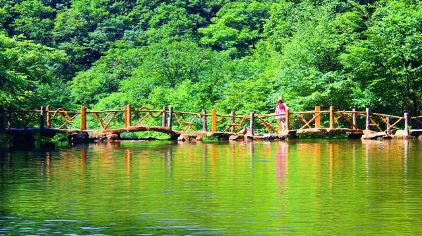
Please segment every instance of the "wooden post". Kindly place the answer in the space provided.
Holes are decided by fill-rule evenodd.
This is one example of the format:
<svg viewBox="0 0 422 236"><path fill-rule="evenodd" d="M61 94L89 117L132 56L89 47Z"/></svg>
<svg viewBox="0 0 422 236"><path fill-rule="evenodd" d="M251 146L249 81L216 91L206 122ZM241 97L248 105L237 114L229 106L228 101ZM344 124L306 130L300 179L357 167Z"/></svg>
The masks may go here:
<svg viewBox="0 0 422 236"><path fill-rule="evenodd" d="M405 112L404 114L404 118L405 126L404 128L407 136L408 135L410 134L409 120L410 122L410 114L407 112Z"/></svg>
<svg viewBox="0 0 422 236"><path fill-rule="evenodd" d="M212 123L211 132L217 132L217 113L216 109L212 109Z"/></svg>
<svg viewBox="0 0 422 236"><path fill-rule="evenodd" d="M249 127L250 131L250 135L254 135L254 125L255 121L254 123L255 114L256 113L252 112L250 114L250 123Z"/></svg>
<svg viewBox="0 0 422 236"><path fill-rule="evenodd" d="M0 107L0 131L4 130L5 128L5 112L3 107Z"/></svg>
<svg viewBox="0 0 422 236"><path fill-rule="evenodd" d="M125 111L126 115L125 118L126 116L125 128L129 128L132 124L131 123L131 105L126 105L126 107Z"/></svg>
<svg viewBox="0 0 422 236"><path fill-rule="evenodd" d="M165 116L167 116L166 112L166 108L167 107L163 106L162 111L162 118L161 125L162 127L166 127L166 121L167 117Z"/></svg>
<svg viewBox="0 0 422 236"><path fill-rule="evenodd" d="M233 134L235 131L235 112L233 111L231 111L230 116L231 117L230 124L230 129Z"/></svg>
<svg viewBox="0 0 422 236"><path fill-rule="evenodd" d="M205 133L206 132L208 131L207 126L207 120L206 111L204 108L202 111L202 129Z"/></svg>
<svg viewBox="0 0 422 236"><path fill-rule="evenodd" d="M353 127L352 127L355 131L357 128L357 115L356 110L354 107L352 110L352 121Z"/></svg>
<svg viewBox="0 0 422 236"><path fill-rule="evenodd" d="M51 120L50 108L49 104L46 108L46 126L47 128L51 128L51 123L50 119Z"/></svg>
<svg viewBox="0 0 422 236"><path fill-rule="evenodd" d="M85 106L81 106L80 117L81 121L80 119L80 130L84 131L85 130L87 129L86 124L86 108Z"/></svg>
<svg viewBox="0 0 422 236"><path fill-rule="evenodd" d="M370 130L370 123L371 125L370 120L370 115L371 113L370 108L366 108L366 121L365 130Z"/></svg>
<svg viewBox="0 0 422 236"><path fill-rule="evenodd" d="M40 110L39 121L39 123L40 121L39 126L42 131L45 127L45 110L44 106L41 106Z"/></svg>
<svg viewBox="0 0 422 236"><path fill-rule="evenodd" d="M320 106L315 106L315 111L314 115L318 117L315 118L315 128L320 128L320 117L321 119L320 114Z"/></svg>
<svg viewBox="0 0 422 236"><path fill-rule="evenodd" d="M171 130L172 130L172 119L173 107L171 106L169 106L168 109L167 123L167 127Z"/></svg>
<svg viewBox="0 0 422 236"><path fill-rule="evenodd" d="M390 116L387 116L386 119L386 132L388 135L391 134L391 122L390 124L391 120L390 122Z"/></svg>
<svg viewBox="0 0 422 236"><path fill-rule="evenodd" d="M330 127L328 128L333 129L334 129L334 107L332 106L331 105L329 109L330 119Z"/></svg>
<svg viewBox="0 0 422 236"><path fill-rule="evenodd" d="M290 115L288 107L286 110L285 119L285 125L284 129L285 131L289 131L290 124L289 123Z"/></svg>

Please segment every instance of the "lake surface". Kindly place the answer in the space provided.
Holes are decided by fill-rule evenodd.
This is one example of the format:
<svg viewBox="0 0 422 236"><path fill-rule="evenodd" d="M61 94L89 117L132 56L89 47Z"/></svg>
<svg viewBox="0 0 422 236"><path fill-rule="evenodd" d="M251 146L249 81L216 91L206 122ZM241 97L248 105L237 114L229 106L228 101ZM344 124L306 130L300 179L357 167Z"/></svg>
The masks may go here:
<svg viewBox="0 0 422 236"><path fill-rule="evenodd" d="M422 143L417 141L366 141L334 140L312 141L297 140L288 142L214 143L126 142L90 145L86 147L60 148L50 152L36 151L0 151L0 235L64 235L106 234L111 235L192 235L196 234L213 235L278 235L282 234L313 235L382 235L422 235Z"/></svg>

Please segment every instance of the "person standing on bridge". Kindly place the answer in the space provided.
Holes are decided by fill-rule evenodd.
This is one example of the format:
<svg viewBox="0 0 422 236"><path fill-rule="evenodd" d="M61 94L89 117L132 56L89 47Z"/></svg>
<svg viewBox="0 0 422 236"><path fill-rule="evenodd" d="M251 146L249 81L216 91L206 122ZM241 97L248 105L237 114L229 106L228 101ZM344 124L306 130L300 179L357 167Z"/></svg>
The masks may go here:
<svg viewBox="0 0 422 236"><path fill-rule="evenodd" d="M286 129L286 111L288 108L288 106L284 103L282 98L280 96L277 101L276 107L275 109L275 113L276 117L280 122L282 126L282 131L285 131Z"/></svg>

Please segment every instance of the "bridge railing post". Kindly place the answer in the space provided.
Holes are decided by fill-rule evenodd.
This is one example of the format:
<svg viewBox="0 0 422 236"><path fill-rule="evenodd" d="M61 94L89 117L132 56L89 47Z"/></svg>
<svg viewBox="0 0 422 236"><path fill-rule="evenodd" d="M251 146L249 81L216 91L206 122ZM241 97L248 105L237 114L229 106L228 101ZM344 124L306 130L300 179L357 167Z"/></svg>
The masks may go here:
<svg viewBox="0 0 422 236"><path fill-rule="evenodd" d="M330 121L329 125L330 127L328 128L333 129L334 129L334 107L332 106L330 106L329 111L330 117Z"/></svg>
<svg viewBox="0 0 422 236"><path fill-rule="evenodd" d="M167 123L167 127L171 130L172 130L172 126L173 108L174 107L170 106L169 105L168 110Z"/></svg>
<svg viewBox="0 0 422 236"><path fill-rule="evenodd" d="M391 123L390 116L387 116L386 119L386 132L389 136L391 133Z"/></svg>
<svg viewBox="0 0 422 236"><path fill-rule="evenodd" d="M315 128L320 128L320 119L321 121L320 112L320 106L315 106L315 111L314 115L316 116L315 121Z"/></svg>
<svg viewBox="0 0 422 236"><path fill-rule="evenodd" d="M354 107L352 110L352 125L353 125L352 129L356 130L357 128L357 115L356 110Z"/></svg>
<svg viewBox="0 0 422 236"><path fill-rule="evenodd" d="M80 130L83 131L87 129L86 122L86 108L85 106L81 106L80 115Z"/></svg>
<svg viewBox="0 0 422 236"><path fill-rule="evenodd" d="M212 121L211 128L211 132L217 132L217 113L216 109L212 109Z"/></svg>
<svg viewBox="0 0 422 236"><path fill-rule="evenodd" d="M161 125L162 127L166 127L166 121L167 117L166 110L166 106L163 106L162 111L162 116Z"/></svg>
<svg viewBox="0 0 422 236"><path fill-rule="evenodd" d="M410 128L409 124L410 120L410 114L407 112L405 112L404 115L404 129L406 133L406 135L409 135L410 133Z"/></svg>
<svg viewBox="0 0 422 236"><path fill-rule="evenodd" d="M46 106L46 128L51 128L51 117L50 110L50 106L48 106L50 105Z"/></svg>
<svg viewBox="0 0 422 236"><path fill-rule="evenodd" d="M370 118L371 112L370 108L366 108L366 119L365 126L365 130L370 130L370 123L371 125Z"/></svg>
<svg viewBox="0 0 422 236"><path fill-rule="evenodd" d="M233 134L235 131L235 112L233 111L231 111L230 116L230 130Z"/></svg>
<svg viewBox="0 0 422 236"><path fill-rule="evenodd" d="M44 106L41 106L40 110L39 119L39 127L42 131L45 127L45 115L46 111Z"/></svg>
<svg viewBox="0 0 422 236"><path fill-rule="evenodd" d="M290 127L290 121L289 123L290 116L290 112L288 108L286 109L285 120L285 125L284 129L285 131L289 131Z"/></svg>
<svg viewBox="0 0 422 236"><path fill-rule="evenodd" d="M202 131L206 132L208 131L207 122L207 117L206 110L204 109L202 109Z"/></svg>
<svg viewBox="0 0 422 236"><path fill-rule="evenodd" d="M130 127L132 122L131 121L131 105L126 105L124 111L125 109L124 116L124 128L128 128Z"/></svg>
<svg viewBox="0 0 422 236"><path fill-rule="evenodd" d="M252 112L250 114L250 122L249 127L250 131L250 135L254 135L254 131L255 119L255 114L256 113Z"/></svg>

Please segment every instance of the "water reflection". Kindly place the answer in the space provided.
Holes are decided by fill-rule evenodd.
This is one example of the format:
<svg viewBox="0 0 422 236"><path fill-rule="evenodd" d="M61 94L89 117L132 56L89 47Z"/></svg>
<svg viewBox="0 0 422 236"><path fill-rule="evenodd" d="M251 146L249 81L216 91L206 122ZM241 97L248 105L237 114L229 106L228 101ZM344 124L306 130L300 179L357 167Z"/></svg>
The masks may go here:
<svg viewBox="0 0 422 236"><path fill-rule="evenodd" d="M60 232L64 234L125 234L129 233L158 234L279 234L285 231L301 234L363 234L400 232L418 234L422 224L422 201L419 197L422 193L422 155L420 143L412 140L372 141L325 140L320 142L308 141L282 142L248 142L180 144L166 143L145 143L125 142L75 147L70 149L58 149L46 152L28 151L0 152L0 234L21 234L26 227L27 234Z"/></svg>
<svg viewBox="0 0 422 236"><path fill-rule="evenodd" d="M286 142L279 142L278 144L277 142L276 162L276 173L277 181L279 188L280 194L283 194L283 189L286 176L287 178L288 168L288 160L289 144Z"/></svg>

